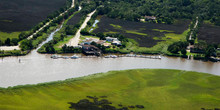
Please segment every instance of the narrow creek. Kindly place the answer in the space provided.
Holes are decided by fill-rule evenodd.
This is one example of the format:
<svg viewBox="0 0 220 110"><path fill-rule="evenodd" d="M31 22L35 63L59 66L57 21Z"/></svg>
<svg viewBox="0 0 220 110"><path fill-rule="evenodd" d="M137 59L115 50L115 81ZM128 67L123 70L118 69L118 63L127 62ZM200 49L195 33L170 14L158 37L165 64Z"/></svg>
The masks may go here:
<svg viewBox="0 0 220 110"><path fill-rule="evenodd" d="M89 32L93 31L97 23L99 23L99 20L95 20L94 25L93 23L92 27Z"/></svg>
<svg viewBox="0 0 220 110"><path fill-rule="evenodd" d="M42 46L52 40L54 36L56 33L57 32L61 29L62 29L63 25L63 24L62 22L61 26L51 33L46 40L41 43L36 50L40 49Z"/></svg>

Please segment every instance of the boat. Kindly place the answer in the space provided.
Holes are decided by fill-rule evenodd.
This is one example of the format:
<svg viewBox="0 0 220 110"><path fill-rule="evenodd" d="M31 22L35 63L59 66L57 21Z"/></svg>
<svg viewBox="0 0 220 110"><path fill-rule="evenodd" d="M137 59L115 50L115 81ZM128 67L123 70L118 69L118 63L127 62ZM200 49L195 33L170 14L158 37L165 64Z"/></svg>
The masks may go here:
<svg viewBox="0 0 220 110"><path fill-rule="evenodd" d="M56 59L58 59L58 56L56 55L52 55L51 58Z"/></svg>
<svg viewBox="0 0 220 110"><path fill-rule="evenodd" d="M74 55L69 58L74 59L78 59L80 57L76 55Z"/></svg>
<svg viewBox="0 0 220 110"><path fill-rule="evenodd" d="M112 58L117 58L119 56L113 55L109 56Z"/></svg>
<svg viewBox="0 0 220 110"><path fill-rule="evenodd" d="M110 55L108 55L103 58L110 58Z"/></svg>
<svg viewBox="0 0 220 110"><path fill-rule="evenodd" d="M159 59L161 59L161 56L158 56Z"/></svg>
<svg viewBox="0 0 220 110"><path fill-rule="evenodd" d="M118 58L118 56L114 55L108 55L103 58Z"/></svg>

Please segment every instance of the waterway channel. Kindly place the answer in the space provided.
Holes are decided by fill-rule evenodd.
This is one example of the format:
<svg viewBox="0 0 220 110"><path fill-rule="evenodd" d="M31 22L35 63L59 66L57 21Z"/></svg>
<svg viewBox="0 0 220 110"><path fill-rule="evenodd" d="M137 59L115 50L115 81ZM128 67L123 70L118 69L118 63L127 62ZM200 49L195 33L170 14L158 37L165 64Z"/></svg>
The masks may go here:
<svg viewBox="0 0 220 110"><path fill-rule="evenodd" d="M113 59L111 58L90 58L68 59L51 59L50 57L51 55L38 54L35 49L31 53L26 56L14 57L5 57L0 60L0 87L16 86L17 85L34 84L60 80L64 80L70 78L85 76L96 73L105 72L113 70L138 69L136 68L155 68L172 69L176 69L194 71L209 73L217 75L220 75L220 63L206 62L185 59L173 57L168 57L162 56L161 60L157 59L137 58L133 58L125 57ZM70 56L73 54L67 54ZM20 58L20 63L19 61Z"/></svg>
<svg viewBox="0 0 220 110"><path fill-rule="evenodd" d="M6 57L0 59L0 87L5 87L21 85L32 84L42 83L46 82L62 80L90 75L96 73L105 72L115 70L137 69L142 68L152 68L171 69L175 69L192 71L203 72L212 74L216 75L220 75L220 62L215 63L211 62L206 62L193 60L189 60L177 57L170 57L162 56L162 59L158 59L138 58L131 57L109 58L98 57L92 58L67 59L51 59L51 54L41 54L37 53L37 50L34 50L25 56L13 57ZM39 47L53 39L54 34L62 28L62 24L61 27L51 33L47 40L40 45ZM71 56L74 54L66 54L63 56Z"/></svg>

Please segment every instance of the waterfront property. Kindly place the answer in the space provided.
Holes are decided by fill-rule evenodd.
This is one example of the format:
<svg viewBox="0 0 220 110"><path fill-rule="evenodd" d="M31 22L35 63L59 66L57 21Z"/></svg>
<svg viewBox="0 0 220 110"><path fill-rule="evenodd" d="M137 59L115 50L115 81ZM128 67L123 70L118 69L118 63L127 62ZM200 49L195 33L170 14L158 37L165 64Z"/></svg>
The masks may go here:
<svg viewBox="0 0 220 110"><path fill-rule="evenodd" d="M82 52L86 55L99 55L97 56L101 55L101 50L98 48L92 45L83 45L82 48Z"/></svg>
<svg viewBox="0 0 220 110"><path fill-rule="evenodd" d="M112 46L110 45L121 46L122 45L120 40L117 39L119 38L107 37L106 36L106 40L100 40L96 38L86 38L86 39L82 41L81 45L91 45L92 41L93 42L97 44L103 45L107 47Z"/></svg>

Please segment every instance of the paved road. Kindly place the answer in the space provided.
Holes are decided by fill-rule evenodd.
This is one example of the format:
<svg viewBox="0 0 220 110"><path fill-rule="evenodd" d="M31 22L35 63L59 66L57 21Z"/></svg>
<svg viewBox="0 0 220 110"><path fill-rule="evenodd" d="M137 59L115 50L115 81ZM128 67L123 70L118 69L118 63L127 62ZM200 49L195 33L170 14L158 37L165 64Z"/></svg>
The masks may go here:
<svg viewBox="0 0 220 110"><path fill-rule="evenodd" d="M67 46L78 46L78 45L80 38L80 34L81 36L80 31L86 27L87 26L87 22L91 19L91 17L96 11L95 9L94 11L88 14L85 20L81 26L80 28L75 35L76 36L71 39L70 40L67 44Z"/></svg>
<svg viewBox="0 0 220 110"><path fill-rule="evenodd" d="M64 15L67 11L75 6L74 1L76 0L72 0L72 4L70 8L64 12L62 13L58 16L52 20L51 20L48 22L34 33L27 38L28 39L34 38L32 37L35 35L47 26L57 18L60 16ZM0 46L0 50L20 50L19 45L17 46Z"/></svg>

